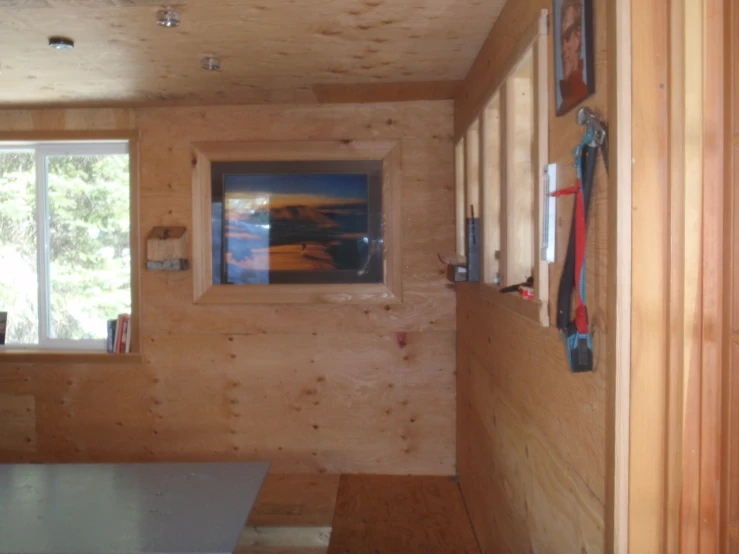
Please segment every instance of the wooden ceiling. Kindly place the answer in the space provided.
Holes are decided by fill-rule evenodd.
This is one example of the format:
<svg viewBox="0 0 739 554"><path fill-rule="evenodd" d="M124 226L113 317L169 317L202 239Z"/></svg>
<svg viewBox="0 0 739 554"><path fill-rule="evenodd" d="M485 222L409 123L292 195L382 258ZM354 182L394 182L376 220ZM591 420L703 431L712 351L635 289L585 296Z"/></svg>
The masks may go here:
<svg viewBox="0 0 739 554"><path fill-rule="evenodd" d="M170 29L156 25L156 13L164 4L151 0L0 0L0 107L46 105L78 105L199 104L346 101L356 96L449 98L466 75L506 0L180 0L167 3L181 13L181 26ZM72 38L77 45L73 51L54 51L47 45L48 37L58 35ZM200 68L200 58L209 54L220 58L222 70L211 73ZM370 89L356 84L371 84Z"/></svg>

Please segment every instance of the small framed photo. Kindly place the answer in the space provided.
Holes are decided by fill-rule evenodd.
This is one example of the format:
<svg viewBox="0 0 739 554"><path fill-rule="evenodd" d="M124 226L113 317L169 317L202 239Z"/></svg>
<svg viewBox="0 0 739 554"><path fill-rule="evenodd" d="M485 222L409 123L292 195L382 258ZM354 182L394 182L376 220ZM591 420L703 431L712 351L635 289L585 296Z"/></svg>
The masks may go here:
<svg viewBox="0 0 739 554"><path fill-rule="evenodd" d="M553 19L556 116L563 116L595 92L593 22L592 0L553 0Z"/></svg>

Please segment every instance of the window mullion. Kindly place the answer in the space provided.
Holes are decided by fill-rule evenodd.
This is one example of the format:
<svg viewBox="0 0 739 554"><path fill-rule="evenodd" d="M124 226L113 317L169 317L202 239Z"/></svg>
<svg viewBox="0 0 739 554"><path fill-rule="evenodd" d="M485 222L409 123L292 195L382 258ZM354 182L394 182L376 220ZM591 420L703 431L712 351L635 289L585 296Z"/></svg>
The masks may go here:
<svg viewBox="0 0 739 554"><path fill-rule="evenodd" d="M38 266L37 270L39 290L38 294L39 344L43 344L50 339L50 292L49 269L49 215L48 192L48 179L46 159L46 153L42 148L36 147L35 152L36 179L37 249Z"/></svg>

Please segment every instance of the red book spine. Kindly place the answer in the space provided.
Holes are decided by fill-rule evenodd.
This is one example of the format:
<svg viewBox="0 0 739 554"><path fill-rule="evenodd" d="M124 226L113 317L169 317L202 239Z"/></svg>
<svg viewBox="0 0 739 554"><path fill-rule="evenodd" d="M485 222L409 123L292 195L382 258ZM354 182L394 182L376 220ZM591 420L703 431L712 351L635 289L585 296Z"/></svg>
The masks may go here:
<svg viewBox="0 0 739 554"><path fill-rule="evenodd" d="M123 334L123 328L124 318L125 318L124 314L120 314L117 319L116 328L116 334L114 352L116 353L120 353L121 349Z"/></svg>

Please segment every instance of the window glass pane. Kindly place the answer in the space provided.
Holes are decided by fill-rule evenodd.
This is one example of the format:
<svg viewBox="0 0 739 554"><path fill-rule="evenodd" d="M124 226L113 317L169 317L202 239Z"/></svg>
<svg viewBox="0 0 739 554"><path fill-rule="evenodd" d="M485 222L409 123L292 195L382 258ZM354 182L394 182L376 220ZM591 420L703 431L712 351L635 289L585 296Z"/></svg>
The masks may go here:
<svg viewBox="0 0 739 554"><path fill-rule="evenodd" d="M127 154L114 155L47 156L49 221L49 236L50 338L71 340L90 339L104 339L107 333L106 320L115 318L120 313L131 313L130 255L129 158Z"/></svg>
<svg viewBox="0 0 739 554"><path fill-rule="evenodd" d="M482 195L483 235L483 279L484 283L500 284L499 266L501 225L501 133L500 96L497 92L491 101L485 109L482 118L482 137L483 145L482 149L483 179L481 190Z"/></svg>
<svg viewBox="0 0 739 554"><path fill-rule="evenodd" d="M466 256L466 243L465 239L466 231L466 205L465 156L465 139L463 136L455 147L455 191L456 213L456 252L458 256Z"/></svg>
<svg viewBox="0 0 739 554"><path fill-rule="evenodd" d="M38 293L36 211L35 156L33 152L0 152L0 268L0 311L8 312L8 325L6 335L6 344L38 344Z"/></svg>
<svg viewBox="0 0 739 554"><path fill-rule="evenodd" d="M369 189L368 176L360 174L277 174L273 175L230 175L225 178L224 196L225 210L225 228L223 249L227 284L269 284L280 278L314 283L331 282L331 272L344 271L355 277L367 259L369 248Z"/></svg>
<svg viewBox="0 0 739 554"><path fill-rule="evenodd" d="M213 283L239 285L371 283L383 283L382 214L382 165L380 161L292 161L288 162L216 162L212 167L211 186L213 273Z"/></svg>
<svg viewBox="0 0 739 554"><path fill-rule="evenodd" d="M529 50L512 76L510 84L507 109L512 110L513 118L512 140L508 146L513 149L509 155L512 165L509 171L510 180L508 184L508 229L509 237L507 257L507 285L523 282L533 274L535 259L534 227L535 223L535 173L533 153L535 136L535 124L533 72L534 68L533 51Z"/></svg>

